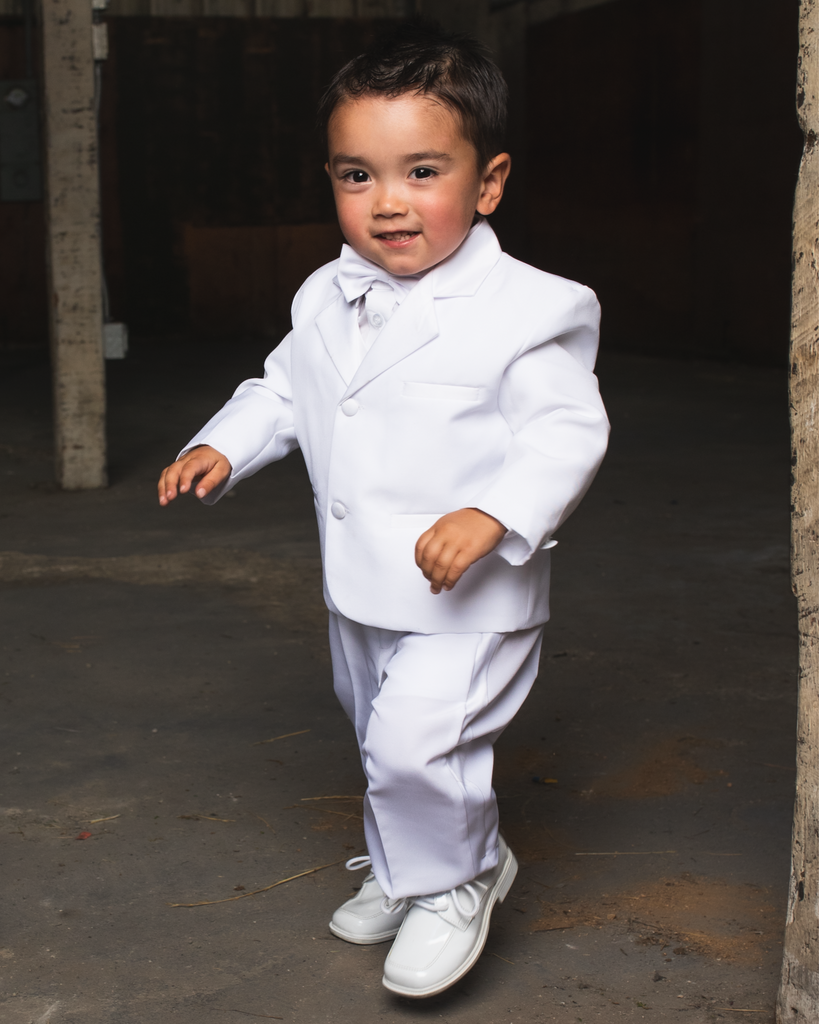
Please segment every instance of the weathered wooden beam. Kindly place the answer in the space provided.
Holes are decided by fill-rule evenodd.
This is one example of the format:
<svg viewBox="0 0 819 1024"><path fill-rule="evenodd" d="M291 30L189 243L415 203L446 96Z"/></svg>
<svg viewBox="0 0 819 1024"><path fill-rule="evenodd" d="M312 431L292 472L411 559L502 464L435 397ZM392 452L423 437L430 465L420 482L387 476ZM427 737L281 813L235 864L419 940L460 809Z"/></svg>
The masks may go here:
<svg viewBox="0 0 819 1024"><path fill-rule="evenodd" d="M436 17L436 7L445 9L451 7L449 0L442 0L436 5L433 0L112 0L106 14L110 17L222 17L257 18L408 18L423 7L430 17ZM527 23L534 24L620 0L518 0L526 4ZM23 0L0 0L0 17L16 17L21 15ZM454 0L465 11L465 20L470 18L469 7L485 0ZM505 0L499 0L492 5L494 13L502 12L508 5Z"/></svg>
<svg viewBox="0 0 819 1024"><path fill-rule="evenodd" d="M102 487L106 485L105 392L97 130L96 122L91 0L41 0L46 234L46 256L49 276L50 328L54 405L56 472L61 487L72 490Z"/></svg>
<svg viewBox="0 0 819 1024"><path fill-rule="evenodd" d="M792 580L798 608L800 642L797 735L797 767L791 872L781 981L777 1007L778 1024L819 1024L819 1L801 0L797 98L798 115L805 139L794 208L794 257L790 393L794 474L792 492Z"/></svg>

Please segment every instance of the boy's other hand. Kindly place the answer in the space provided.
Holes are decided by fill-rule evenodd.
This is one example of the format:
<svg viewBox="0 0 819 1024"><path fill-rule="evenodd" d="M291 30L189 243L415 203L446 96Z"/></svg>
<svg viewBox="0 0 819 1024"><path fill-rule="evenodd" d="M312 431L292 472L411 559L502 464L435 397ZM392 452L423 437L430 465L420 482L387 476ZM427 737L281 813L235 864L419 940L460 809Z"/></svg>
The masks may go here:
<svg viewBox="0 0 819 1024"><path fill-rule="evenodd" d="M159 504L165 507L180 494L187 493L195 484L195 495L200 498L204 497L228 478L232 471L231 464L224 455L207 445L203 445L190 450L170 466L163 470L158 485Z"/></svg>
<svg viewBox="0 0 819 1024"><path fill-rule="evenodd" d="M506 527L493 517L475 508L466 508L443 516L417 540L415 551L416 562L430 584L430 589L433 594L451 590L469 566L492 551L500 542L507 532Z"/></svg>

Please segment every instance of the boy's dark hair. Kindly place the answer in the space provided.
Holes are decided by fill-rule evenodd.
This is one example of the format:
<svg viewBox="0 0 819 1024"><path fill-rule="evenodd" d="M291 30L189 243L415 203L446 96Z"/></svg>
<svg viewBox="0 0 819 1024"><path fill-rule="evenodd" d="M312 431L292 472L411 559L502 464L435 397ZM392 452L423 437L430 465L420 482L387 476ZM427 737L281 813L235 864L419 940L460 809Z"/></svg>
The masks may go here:
<svg viewBox="0 0 819 1024"><path fill-rule="evenodd" d="M507 85L500 71L481 45L469 36L444 32L437 24L419 19L402 25L377 39L367 50L347 63L334 77L321 99L318 111L318 124L326 139L328 125L334 110L345 99L380 93L391 97L410 92L433 97L452 110L459 121L463 136L476 150L479 168L483 169L493 157L503 150L506 124Z"/></svg>

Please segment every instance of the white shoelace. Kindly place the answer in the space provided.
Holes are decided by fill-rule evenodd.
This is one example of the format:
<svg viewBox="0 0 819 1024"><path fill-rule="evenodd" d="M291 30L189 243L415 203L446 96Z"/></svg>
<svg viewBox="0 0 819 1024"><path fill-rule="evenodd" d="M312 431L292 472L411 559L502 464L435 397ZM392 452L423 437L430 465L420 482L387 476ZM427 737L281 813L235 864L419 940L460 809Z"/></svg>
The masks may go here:
<svg viewBox="0 0 819 1024"><path fill-rule="evenodd" d="M382 912L392 914L401 912L410 902L432 912L445 912L449 907L451 901L461 916L467 920L473 919L478 912L483 895L488 891L489 886L475 879L474 881L441 893L415 897L406 897L393 900L385 895L381 905ZM371 858L367 856L358 856L348 860L345 864L347 870L358 870L371 867ZM470 895L472 906L468 909L463 906L458 892L459 888ZM476 891L476 887L480 888L480 892Z"/></svg>
<svg viewBox="0 0 819 1024"><path fill-rule="evenodd" d="M412 898L408 897L401 898L394 900L384 895L381 905L382 912L388 914L393 914L398 913L405 909ZM345 864L346 869L352 871L371 867L371 858L365 855L352 858L348 860ZM365 881L374 876L371 871L368 877Z"/></svg>
<svg viewBox="0 0 819 1024"><path fill-rule="evenodd" d="M364 855L366 856L357 856L346 861L345 868L350 871L359 870L365 867L371 867L371 857Z"/></svg>
<svg viewBox="0 0 819 1024"><path fill-rule="evenodd" d="M449 907L450 900L462 917L468 920L473 919L479 910L482 897L488 891L489 886L475 879L473 882L464 884L447 892L425 896L415 897L413 902L424 909L434 912L446 911ZM468 893L472 901L472 906L468 909L463 906L460 899L458 888ZM475 887L479 887L480 893L476 891Z"/></svg>

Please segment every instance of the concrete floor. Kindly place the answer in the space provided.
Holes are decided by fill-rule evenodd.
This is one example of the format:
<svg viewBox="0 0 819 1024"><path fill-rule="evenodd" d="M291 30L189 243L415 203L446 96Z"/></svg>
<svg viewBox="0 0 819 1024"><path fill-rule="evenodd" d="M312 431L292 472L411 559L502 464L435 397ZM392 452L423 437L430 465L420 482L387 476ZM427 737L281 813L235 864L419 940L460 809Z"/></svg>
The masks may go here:
<svg viewBox="0 0 819 1024"><path fill-rule="evenodd" d="M256 342L225 349L143 341L126 361L109 365L111 486L103 492L60 493L51 482L48 367L41 354L5 353L0 381L0 616L4 662L0 672L4 907L0 921L0 1019L6 1024L204 1024L257 1017L304 1024L391 1021L502 1022L773 1021L788 870L796 674L795 610L788 583L788 439L785 371L607 355L600 375L614 426L611 454L585 503L561 533L541 676L528 704L498 744L496 781L504 830L522 865L510 898L496 912L486 953L473 971L447 994L421 1003L394 998L379 984L386 947L352 947L330 936L326 921L359 881L340 862L362 850L360 795L364 786L351 729L332 696L310 488L297 455L271 468L210 510L189 499L162 511L155 502L156 474L241 378L257 371L263 351ZM256 895L253 891L323 865L332 865Z"/></svg>

